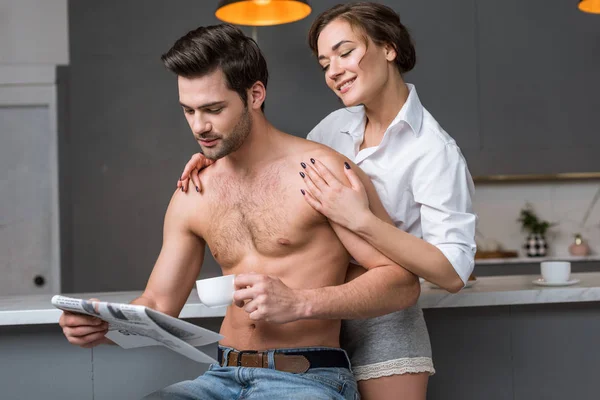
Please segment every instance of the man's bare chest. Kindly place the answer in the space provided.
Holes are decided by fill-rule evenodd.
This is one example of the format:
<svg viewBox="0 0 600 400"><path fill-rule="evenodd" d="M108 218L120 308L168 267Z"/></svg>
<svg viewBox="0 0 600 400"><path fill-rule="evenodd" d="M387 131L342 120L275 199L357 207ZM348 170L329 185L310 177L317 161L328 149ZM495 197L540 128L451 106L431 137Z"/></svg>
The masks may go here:
<svg viewBox="0 0 600 400"><path fill-rule="evenodd" d="M312 229L327 222L325 218L312 209L305 201L300 191L302 182L296 172L279 167L273 167L257 175L245 178L229 177L222 179L217 190L211 192L209 203L211 209L210 220L207 225L208 228L203 235L213 255L222 266L234 263L250 251L268 257L281 257L296 251L310 241Z"/></svg>

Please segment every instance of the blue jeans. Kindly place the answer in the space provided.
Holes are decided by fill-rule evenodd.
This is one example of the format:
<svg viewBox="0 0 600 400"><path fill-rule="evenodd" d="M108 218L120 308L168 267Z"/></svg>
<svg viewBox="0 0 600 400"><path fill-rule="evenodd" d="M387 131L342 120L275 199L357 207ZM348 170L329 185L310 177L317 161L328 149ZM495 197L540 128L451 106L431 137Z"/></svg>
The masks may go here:
<svg viewBox="0 0 600 400"><path fill-rule="evenodd" d="M345 368L312 368L303 373L294 373L278 371L273 368L273 354L282 350L269 350L269 368L225 367L215 364L210 365L209 370L194 380L180 382L148 395L143 399L206 400L266 400L270 399L301 400L356 400L360 399L355 378L350 370ZM293 350L312 351L324 350L326 348L304 348ZM225 353L225 358L231 349L226 347L221 347Z"/></svg>

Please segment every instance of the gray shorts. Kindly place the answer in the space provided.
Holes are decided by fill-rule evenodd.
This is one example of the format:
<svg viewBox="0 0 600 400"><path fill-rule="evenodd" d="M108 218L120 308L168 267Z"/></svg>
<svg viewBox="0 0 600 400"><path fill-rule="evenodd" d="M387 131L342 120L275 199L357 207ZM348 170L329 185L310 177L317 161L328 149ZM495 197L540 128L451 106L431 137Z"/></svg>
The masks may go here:
<svg viewBox="0 0 600 400"><path fill-rule="evenodd" d="M353 371L357 380L363 380L401 374L428 372L432 375L436 372L433 366L431 347L428 333L422 311L419 306L415 305L411 308L376 318L359 320L342 320L341 339L341 347L347 351L350 357Z"/></svg>

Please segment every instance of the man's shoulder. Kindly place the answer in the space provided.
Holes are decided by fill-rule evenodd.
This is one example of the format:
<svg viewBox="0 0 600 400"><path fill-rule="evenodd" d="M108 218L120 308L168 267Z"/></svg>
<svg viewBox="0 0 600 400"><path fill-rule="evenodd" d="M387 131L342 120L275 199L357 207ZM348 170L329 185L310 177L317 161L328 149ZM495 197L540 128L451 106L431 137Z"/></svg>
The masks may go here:
<svg viewBox="0 0 600 400"><path fill-rule="evenodd" d="M202 198L203 198L202 194L198 194L191 183L190 186L186 192L185 192L180 189L176 189L172 196L168 206L167 213L170 213L178 215L188 215L192 213L196 202L203 202Z"/></svg>
<svg viewBox="0 0 600 400"><path fill-rule="evenodd" d="M191 226L195 221L202 220L204 215L209 216L211 211L210 193L215 190L214 186L219 184L211 177L214 174L201 172L202 192L197 192L193 183L190 183L188 190L184 192L180 189L176 189L172 195L168 206L166 216L173 221L177 221L179 225Z"/></svg>
<svg viewBox="0 0 600 400"><path fill-rule="evenodd" d="M319 149L319 153L318 155L322 162L327 165L329 163L340 163L342 164L349 159L347 157L331 148L327 146L323 146Z"/></svg>
<svg viewBox="0 0 600 400"><path fill-rule="evenodd" d="M332 173L339 179L344 179L344 163L352 163L345 155L341 154L329 147L324 145L320 145L311 152L311 154L309 159L312 163L312 160L317 160L321 163Z"/></svg>
<svg viewBox="0 0 600 400"><path fill-rule="evenodd" d="M345 156L339 153L335 150L328 146L319 142L317 142L301 138L297 138L301 144L295 148L298 152L313 158L325 158L335 160L345 159Z"/></svg>

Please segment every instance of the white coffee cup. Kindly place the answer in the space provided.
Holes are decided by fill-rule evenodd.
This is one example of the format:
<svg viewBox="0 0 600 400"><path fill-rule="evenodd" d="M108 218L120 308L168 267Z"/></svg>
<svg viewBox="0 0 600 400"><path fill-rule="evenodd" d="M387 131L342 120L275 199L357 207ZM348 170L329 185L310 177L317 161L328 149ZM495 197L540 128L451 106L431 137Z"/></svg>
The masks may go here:
<svg viewBox="0 0 600 400"><path fill-rule="evenodd" d="M213 278L198 280L196 282L196 286L198 293L198 297L203 304L209 307L227 306L233 303L234 283L235 275L232 274Z"/></svg>
<svg viewBox="0 0 600 400"><path fill-rule="evenodd" d="M541 274L545 282L550 283L561 283L568 282L569 280L571 269L571 263L567 261L542 261L541 264Z"/></svg>

